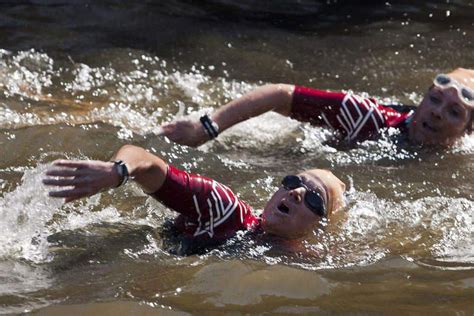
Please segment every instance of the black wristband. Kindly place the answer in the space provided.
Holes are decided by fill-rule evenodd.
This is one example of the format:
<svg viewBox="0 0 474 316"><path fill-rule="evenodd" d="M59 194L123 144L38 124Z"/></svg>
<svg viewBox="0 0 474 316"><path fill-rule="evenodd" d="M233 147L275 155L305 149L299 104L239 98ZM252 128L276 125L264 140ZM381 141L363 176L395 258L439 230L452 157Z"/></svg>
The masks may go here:
<svg viewBox="0 0 474 316"><path fill-rule="evenodd" d="M129 174L128 169L125 163L121 160L116 160L118 161L113 161L115 167L120 177L120 181L118 185L115 187L119 187L127 182L129 178Z"/></svg>
<svg viewBox="0 0 474 316"><path fill-rule="evenodd" d="M200 122L201 122L203 126L205 131L211 140L217 137L219 133L219 127L216 122L212 121L207 114L201 117L200 118Z"/></svg>

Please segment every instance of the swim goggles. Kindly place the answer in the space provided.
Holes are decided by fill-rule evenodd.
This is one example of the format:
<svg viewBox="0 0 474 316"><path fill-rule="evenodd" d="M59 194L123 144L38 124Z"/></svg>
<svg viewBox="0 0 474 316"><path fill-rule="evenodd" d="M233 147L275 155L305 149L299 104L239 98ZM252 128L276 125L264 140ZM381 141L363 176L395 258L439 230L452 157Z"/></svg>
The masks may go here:
<svg viewBox="0 0 474 316"><path fill-rule="evenodd" d="M474 91L471 89L461 84L457 81L449 76L445 74L438 74L435 78L433 82L435 86L445 89L446 88L454 87L456 90L460 99L465 102L470 106L474 106Z"/></svg>
<svg viewBox="0 0 474 316"><path fill-rule="evenodd" d="M283 178L281 183L286 190L292 190L301 187L305 188L306 192L304 196L304 201L306 206L314 213L319 216L323 217L327 217L327 212L324 201L320 193L308 188L308 186L304 184L303 180L300 176L292 175L288 175Z"/></svg>

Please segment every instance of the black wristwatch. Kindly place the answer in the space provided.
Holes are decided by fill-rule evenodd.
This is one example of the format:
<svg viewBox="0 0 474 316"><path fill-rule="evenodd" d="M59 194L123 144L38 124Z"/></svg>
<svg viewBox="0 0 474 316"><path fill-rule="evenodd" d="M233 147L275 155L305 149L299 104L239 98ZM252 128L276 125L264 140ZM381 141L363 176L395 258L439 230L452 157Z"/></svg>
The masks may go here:
<svg viewBox="0 0 474 316"><path fill-rule="evenodd" d="M217 123L215 122L206 114L201 117L200 116L200 121L203 126L204 129L209 138L212 139L216 138L219 134L219 127Z"/></svg>
<svg viewBox="0 0 474 316"><path fill-rule="evenodd" d="M115 167L120 177L120 181L118 185L115 187L119 187L127 182L129 178L129 174L128 169L126 165L126 163L121 160L115 160L117 161L113 161Z"/></svg>

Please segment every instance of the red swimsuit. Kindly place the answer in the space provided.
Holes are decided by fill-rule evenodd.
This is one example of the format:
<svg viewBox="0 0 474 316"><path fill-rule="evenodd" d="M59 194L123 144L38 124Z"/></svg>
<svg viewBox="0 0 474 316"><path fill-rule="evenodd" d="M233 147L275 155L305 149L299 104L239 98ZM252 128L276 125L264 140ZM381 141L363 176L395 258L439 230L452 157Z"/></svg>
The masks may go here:
<svg viewBox="0 0 474 316"><path fill-rule="evenodd" d="M405 122L411 115L414 111L404 112L399 112L389 106L378 104L376 100L372 98L363 98L352 93L332 92L313 89L300 86L295 86L291 111L291 117L304 122L308 122L314 125L329 127L337 133L343 138L351 142L357 141L361 141L372 138L378 134L382 128L392 127L399 128L403 128Z"/></svg>
<svg viewBox="0 0 474 316"><path fill-rule="evenodd" d="M245 202L239 199L229 188L218 182L212 179L180 170L169 164L165 182L160 189L152 195L166 206L172 209L180 214L175 221L175 226L188 238L204 243L211 241L215 242L223 241L234 235L239 230L245 230L253 228L259 225L259 219L252 212L252 208Z"/></svg>

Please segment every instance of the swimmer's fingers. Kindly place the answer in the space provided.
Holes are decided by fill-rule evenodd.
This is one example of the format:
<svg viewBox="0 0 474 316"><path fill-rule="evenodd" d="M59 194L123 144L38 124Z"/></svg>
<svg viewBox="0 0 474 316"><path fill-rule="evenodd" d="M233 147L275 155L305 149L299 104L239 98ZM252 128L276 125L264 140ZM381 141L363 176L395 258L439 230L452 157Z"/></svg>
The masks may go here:
<svg viewBox="0 0 474 316"><path fill-rule="evenodd" d="M52 167L47 170L45 174L48 176L67 177L75 177L85 175L91 171L91 166L93 161L64 160L63 160L57 160L52 163Z"/></svg>
<svg viewBox="0 0 474 316"><path fill-rule="evenodd" d="M94 192L89 188L83 187L81 188L75 187L71 189L70 189L55 191L50 191L49 194L50 197L59 198L73 199L77 199L93 195L96 192Z"/></svg>
<svg viewBox="0 0 474 316"><path fill-rule="evenodd" d="M49 169L48 169L45 174L48 176L63 177L74 177L81 176L85 174L84 171L79 170L75 169L55 168L54 167Z"/></svg>
<svg viewBox="0 0 474 316"><path fill-rule="evenodd" d="M57 198L66 198L66 202L93 195L105 189L116 187L120 182L120 176L113 162L93 161L95 160L85 161L77 161L61 160L53 162L53 167L46 171L47 178L43 179L44 185L63 187L71 186L74 188L57 191L50 191L49 196Z"/></svg>
<svg viewBox="0 0 474 316"><path fill-rule="evenodd" d="M53 186L76 186L90 183L90 179L86 177L75 177L73 178L47 178L42 180L43 184Z"/></svg>
<svg viewBox="0 0 474 316"><path fill-rule="evenodd" d="M88 168L92 165L90 164L95 162L96 161L80 160L57 160L53 162L53 166L54 166L79 169L84 168Z"/></svg>
<svg viewBox="0 0 474 316"><path fill-rule="evenodd" d="M61 187L73 187L71 188L62 190L52 191L48 193L50 197L57 198L65 198L66 203L82 198L87 197L94 195L107 188L107 186L103 186L100 184L92 182L90 179L81 178L77 179L44 179L43 182L45 185L49 185Z"/></svg>
<svg viewBox="0 0 474 316"><path fill-rule="evenodd" d="M92 178L99 178L111 172L114 167L114 163L95 160L79 161L81 160L58 160L53 162L51 167L46 171L46 176L71 177L76 177L85 176L89 175Z"/></svg>

